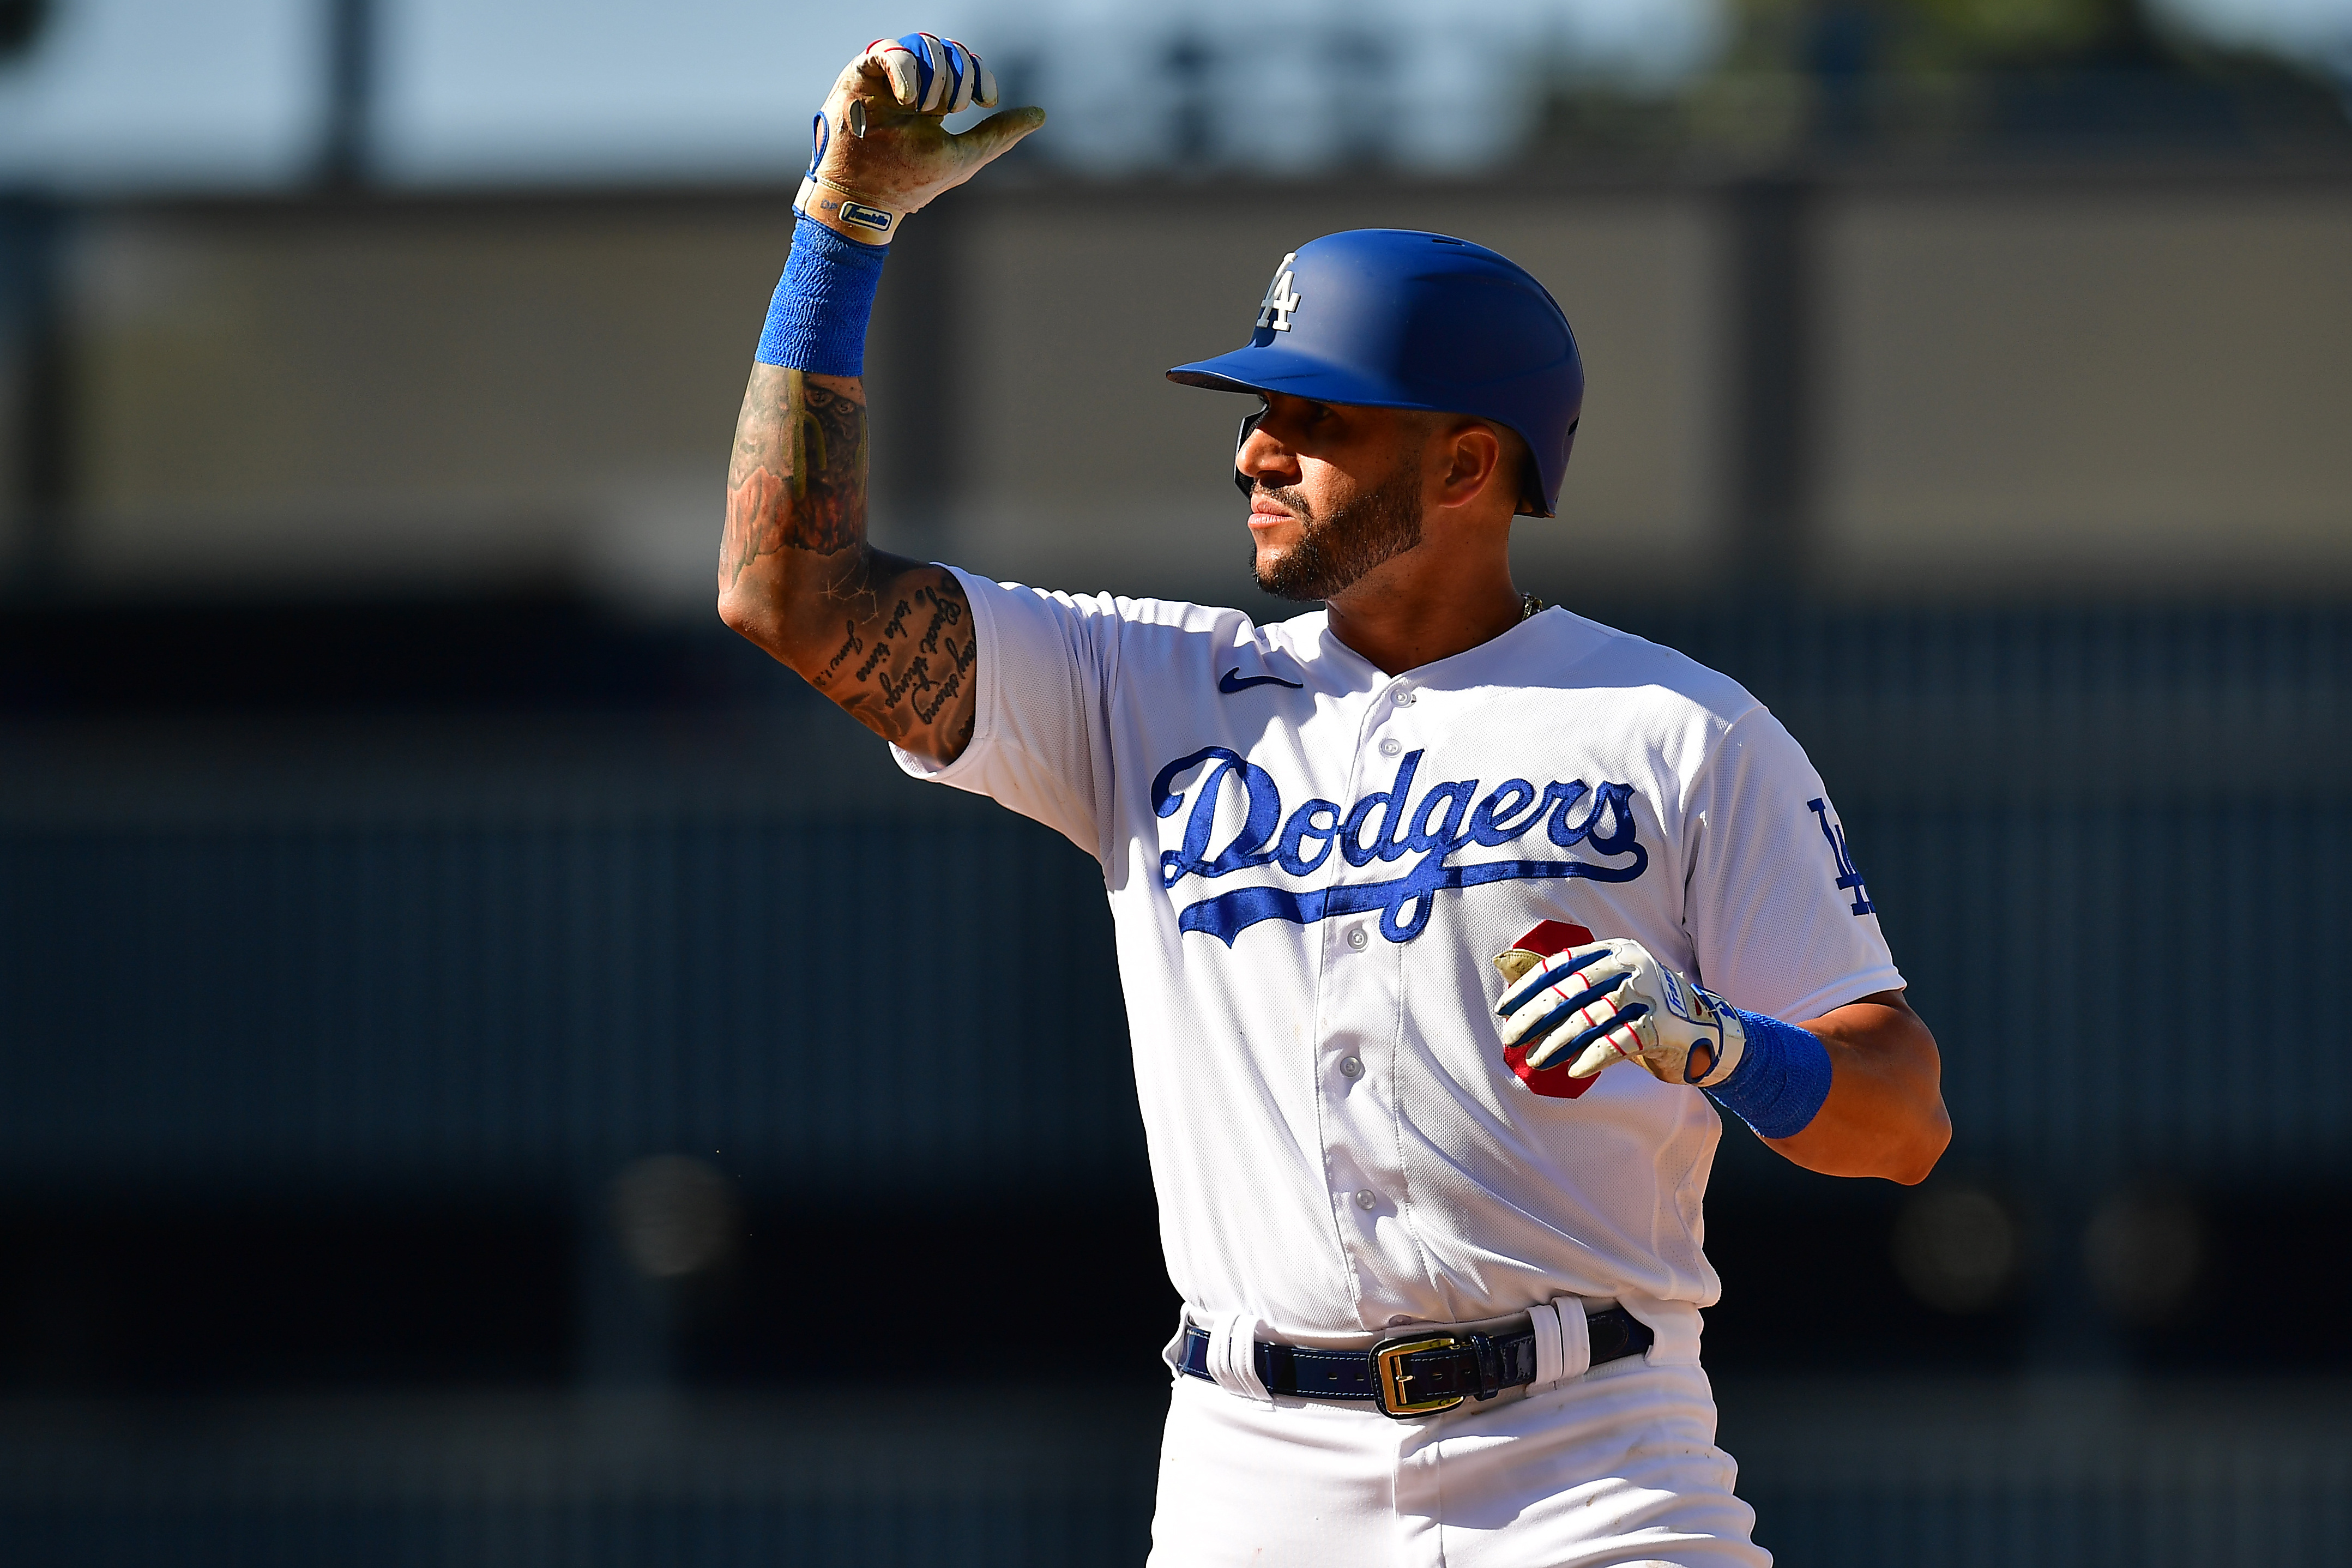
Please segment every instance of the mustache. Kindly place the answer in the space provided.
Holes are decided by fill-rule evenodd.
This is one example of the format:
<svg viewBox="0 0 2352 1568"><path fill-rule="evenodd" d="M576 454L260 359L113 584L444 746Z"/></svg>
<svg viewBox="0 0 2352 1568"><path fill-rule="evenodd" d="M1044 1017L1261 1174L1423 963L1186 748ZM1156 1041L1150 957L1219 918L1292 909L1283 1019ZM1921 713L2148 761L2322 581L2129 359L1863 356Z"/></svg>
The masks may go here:
<svg viewBox="0 0 2352 1568"><path fill-rule="evenodd" d="M1270 485L1260 479L1253 484L1248 492L1253 501L1261 497L1273 500L1305 524L1315 521L1313 508L1302 490L1297 488Z"/></svg>

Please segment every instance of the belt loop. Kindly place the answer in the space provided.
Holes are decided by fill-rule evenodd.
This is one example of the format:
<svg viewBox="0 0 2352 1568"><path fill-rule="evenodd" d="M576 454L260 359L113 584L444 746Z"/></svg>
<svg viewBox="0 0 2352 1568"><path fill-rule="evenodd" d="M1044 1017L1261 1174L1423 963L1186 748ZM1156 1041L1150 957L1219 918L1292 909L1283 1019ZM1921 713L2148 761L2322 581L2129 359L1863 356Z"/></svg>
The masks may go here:
<svg viewBox="0 0 2352 1568"><path fill-rule="evenodd" d="M1255 1312L1244 1311L1227 1315L1212 1331L1206 1357L1212 1380L1227 1392L1270 1405L1274 1402L1258 1365L1256 1336L1260 1324Z"/></svg>
<svg viewBox="0 0 2352 1568"><path fill-rule="evenodd" d="M1530 1325L1533 1331L1535 1373L1529 1389L1530 1394L1547 1391L1559 1381L1561 1375L1562 1355L1559 1310L1552 1304L1539 1303L1529 1308Z"/></svg>
<svg viewBox="0 0 2352 1568"><path fill-rule="evenodd" d="M1589 1324L1583 1301L1574 1295L1556 1298L1552 1304L1557 1315L1560 1339L1559 1378L1563 1381L1580 1377L1590 1371L1592 1363Z"/></svg>

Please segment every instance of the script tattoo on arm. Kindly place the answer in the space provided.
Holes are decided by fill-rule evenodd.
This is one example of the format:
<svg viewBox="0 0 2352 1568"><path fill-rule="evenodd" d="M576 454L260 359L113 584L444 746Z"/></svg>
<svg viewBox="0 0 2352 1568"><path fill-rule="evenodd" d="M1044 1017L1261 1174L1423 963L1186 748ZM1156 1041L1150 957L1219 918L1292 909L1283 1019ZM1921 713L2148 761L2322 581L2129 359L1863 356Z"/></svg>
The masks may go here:
<svg viewBox="0 0 2352 1568"><path fill-rule="evenodd" d="M879 736L942 763L954 760L968 746L976 720L976 651L971 606L960 583L945 569L875 551L866 541L867 424L862 383L761 364L754 367L739 417L719 570L719 611L729 625L766 648Z"/></svg>

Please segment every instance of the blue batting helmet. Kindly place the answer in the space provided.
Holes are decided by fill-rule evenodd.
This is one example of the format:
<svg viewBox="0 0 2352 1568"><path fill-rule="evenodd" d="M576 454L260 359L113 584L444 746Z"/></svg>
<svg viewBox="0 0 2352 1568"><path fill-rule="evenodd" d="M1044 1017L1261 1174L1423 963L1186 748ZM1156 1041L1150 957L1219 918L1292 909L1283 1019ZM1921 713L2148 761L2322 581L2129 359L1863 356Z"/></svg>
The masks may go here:
<svg viewBox="0 0 2352 1568"><path fill-rule="evenodd" d="M1506 426L1524 438L1535 460L1539 495L1525 498L1520 511L1553 516L1580 411L1584 375L1572 331L1560 308L1532 275L1493 250L1446 236L1411 230L1360 229L1323 236L1284 258L1259 309L1248 346L1167 372L1172 382L1218 390L1286 394L1324 402L1469 415Z"/></svg>

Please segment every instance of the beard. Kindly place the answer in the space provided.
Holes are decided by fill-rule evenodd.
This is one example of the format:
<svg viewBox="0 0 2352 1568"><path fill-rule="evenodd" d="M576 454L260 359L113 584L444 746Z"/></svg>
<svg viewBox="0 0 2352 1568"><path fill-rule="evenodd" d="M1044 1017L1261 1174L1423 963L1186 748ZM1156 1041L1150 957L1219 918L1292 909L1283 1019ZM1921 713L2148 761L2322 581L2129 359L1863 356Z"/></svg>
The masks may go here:
<svg viewBox="0 0 2352 1568"><path fill-rule="evenodd" d="M1261 591L1297 603L1328 600L1384 563L1422 542L1421 472L1417 453L1414 460L1403 463L1378 484L1318 519L1304 494L1297 488L1259 486L1259 491L1277 500L1302 521L1299 540L1270 563L1262 565L1254 542L1250 567Z"/></svg>

